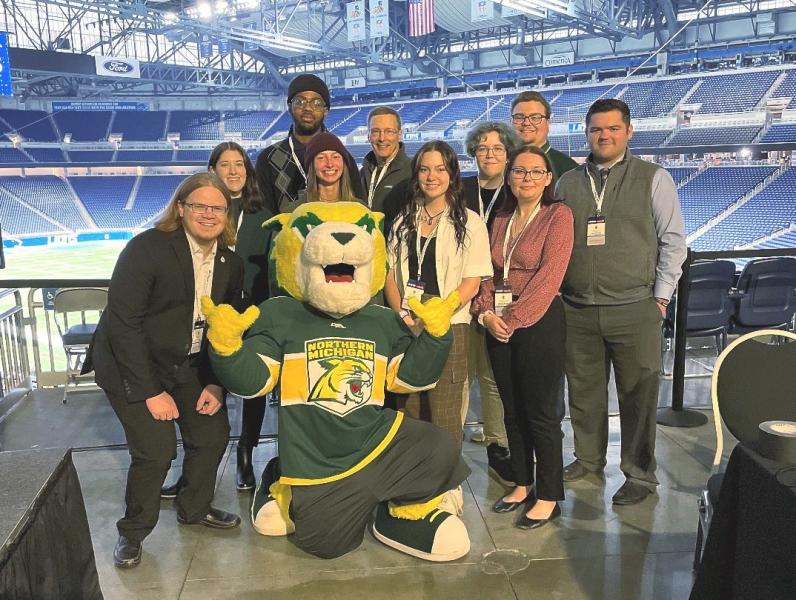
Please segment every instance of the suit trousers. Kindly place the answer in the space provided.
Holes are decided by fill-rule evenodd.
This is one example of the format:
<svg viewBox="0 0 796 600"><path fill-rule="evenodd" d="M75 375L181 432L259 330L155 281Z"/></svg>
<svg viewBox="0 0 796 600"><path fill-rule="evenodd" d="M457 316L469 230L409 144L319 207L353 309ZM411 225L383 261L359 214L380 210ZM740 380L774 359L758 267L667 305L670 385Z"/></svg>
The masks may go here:
<svg viewBox="0 0 796 600"><path fill-rule="evenodd" d="M486 347L486 340L487 334L485 328L479 325L474 319L470 326L469 339L468 372L468 380L469 384L465 390L465 398L469 400L469 388L476 379L478 380L483 423L483 431L486 445L496 443L504 448L508 447L506 432L504 423L503 406L497 387Z"/></svg>
<svg viewBox="0 0 796 600"><path fill-rule="evenodd" d="M628 480L650 487L657 485L655 455L656 419L661 352L661 313L653 297L629 304L605 306L584 306L565 303L567 334L566 370L569 394L569 405L575 445L575 456L587 470L597 471L605 466L608 438L608 388L611 365L613 367L619 406L621 434L621 451L620 468Z"/></svg>
<svg viewBox="0 0 796 600"><path fill-rule="evenodd" d="M257 447L266 411L267 405L271 397L271 393L263 396L251 398L246 398L242 399L242 415L241 430L238 445L244 447ZM276 394L276 388L272 393Z"/></svg>
<svg viewBox="0 0 796 600"><path fill-rule="evenodd" d="M492 335L487 335L487 347L500 396L504 407L504 420L516 485L531 485L534 481L534 452L536 457L536 496L544 500L560 500L564 499L563 478L562 432L561 425L564 415L564 406L560 393L564 369L566 329L562 301L557 296L543 317L533 325L515 330L507 343L498 342Z"/></svg>
<svg viewBox="0 0 796 600"><path fill-rule="evenodd" d="M143 540L157 524L160 508L160 490L172 462L176 457L176 432L174 422L154 420L145 402L128 403L124 397L108 393L109 400L123 426L131 458L125 496L126 509L124 517L116 523L119 533L133 540ZM230 427L225 405L213 416L200 414L196 410L196 403L203 388L193 367L187 363L182 366L178 383L170 392L179 411L179 417L176 421L181 433L185 455L182 470L182 485L174 503L179 516L189 522L196 522L208 513L214 493L217 468L228 444Z"/></svg>

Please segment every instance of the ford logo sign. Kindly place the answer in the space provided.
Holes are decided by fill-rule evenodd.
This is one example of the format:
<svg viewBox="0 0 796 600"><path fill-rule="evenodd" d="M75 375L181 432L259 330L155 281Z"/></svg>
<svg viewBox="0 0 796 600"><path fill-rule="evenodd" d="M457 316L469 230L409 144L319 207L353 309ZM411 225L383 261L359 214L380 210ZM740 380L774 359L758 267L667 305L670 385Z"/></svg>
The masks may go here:
<svg viewBox="0 0 796 600"><path fill-rule="evenodd" d="M103 68L106 70L111 72L123 74L132 72L134 70L134 66L129 63L125 62L121 60L108 60L103 63Z"/></svg>

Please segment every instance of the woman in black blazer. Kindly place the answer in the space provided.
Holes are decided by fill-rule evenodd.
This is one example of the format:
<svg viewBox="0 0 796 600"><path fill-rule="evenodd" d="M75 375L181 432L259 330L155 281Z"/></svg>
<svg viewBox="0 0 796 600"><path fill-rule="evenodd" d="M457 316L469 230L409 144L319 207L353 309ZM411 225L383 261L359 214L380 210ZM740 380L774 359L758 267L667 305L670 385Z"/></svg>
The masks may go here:
<svg viewBox="0 0 796 600"><path fill-rule="evenodd" d="M209 367L204 321L198 302L201 295L208 295L216 302L239 304L243 279L243 261L228 248L235 242L235 230L228 216L232 198L222 183L214 174L202 173L188 177L178 188L156 227L134 237L120 254L111 279L108 304L100 320L85 368L94 368L97 383L103 388L124 429L131 458L127 481L125 516L116 523L120 538L113 553L117 567L134 567L140 562L142 541L156 525L160 508L160 489L176 453L176 433L172 420L179 426L184 447L183 482L175 503L179 523L187 524L199 523L220 529L238 526L239 516L211 507L217 470L229 439L229 424L222 390Z"/></svg>

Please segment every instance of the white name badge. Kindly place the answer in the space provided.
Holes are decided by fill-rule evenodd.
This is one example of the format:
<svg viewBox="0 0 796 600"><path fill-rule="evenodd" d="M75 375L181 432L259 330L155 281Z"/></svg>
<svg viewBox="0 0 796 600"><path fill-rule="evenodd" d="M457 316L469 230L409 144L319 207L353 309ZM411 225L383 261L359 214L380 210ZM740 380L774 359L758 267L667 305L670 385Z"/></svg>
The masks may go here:
<svg viewBox="0 0 796 600"><path fill-rule="evenodd" d="M606 241L605 216L592 216L587 219L587 246L598 246L605 245Z"/></svg>
<svg viewBox="0 0 796 600"><path fill-rule="evenodd" d="M513 302L513 297L511 288L506 285L495 288L495 314L500 317L503 317L507 306Z"/></svg>
<svg viewBox="0 0 796 600"><path fill-rule="evenodd" d="M202 343L206 321L202 320L198 320L193 324L192 335L192 340L190 352L190 356L198 353L201 351Z"/></svg>
<svg viewBox="0 0 796 600"><path fill-rule="evenodd" d="M402 302L402 309L407 310L411 310L407 302L412 298L416 298L420 301L424 292L425 287L425 283L419 280L410 279L405 288L403 301Z"/></svg>

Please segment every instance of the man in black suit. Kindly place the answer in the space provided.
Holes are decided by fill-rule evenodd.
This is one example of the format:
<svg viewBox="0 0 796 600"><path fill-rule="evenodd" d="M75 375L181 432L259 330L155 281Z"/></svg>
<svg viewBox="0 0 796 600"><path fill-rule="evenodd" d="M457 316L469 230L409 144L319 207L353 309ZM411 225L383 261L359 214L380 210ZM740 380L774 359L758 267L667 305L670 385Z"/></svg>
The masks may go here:
<svg viewBox="0 0 796 600"><path fill-rule="evenodd" d="M231 201L228 191L213 173L201 173L188 177L180 186L155 228L133 238L119 256L110 284L108 304L99 324L85 368L95 368L97 383L103 388L125 431L131 459L127 482L125 516L116 523L120 536L114 552L114 563L121 568L135 567L140 561L142 541L156 525L160 507L160 489L176 453L176 433L172 420L179 426L185 452L182 486L175 502L178 521L183 524L199 523L215 528L230 528L239 525L239 516L211 507L217 469L228 442L230 429L222 391L208 363L204 318L198 305L201 297L208 294L214 301L239 305L244 271L241 259L228 248L235 242L235 229L228 217Z"/></svg>

